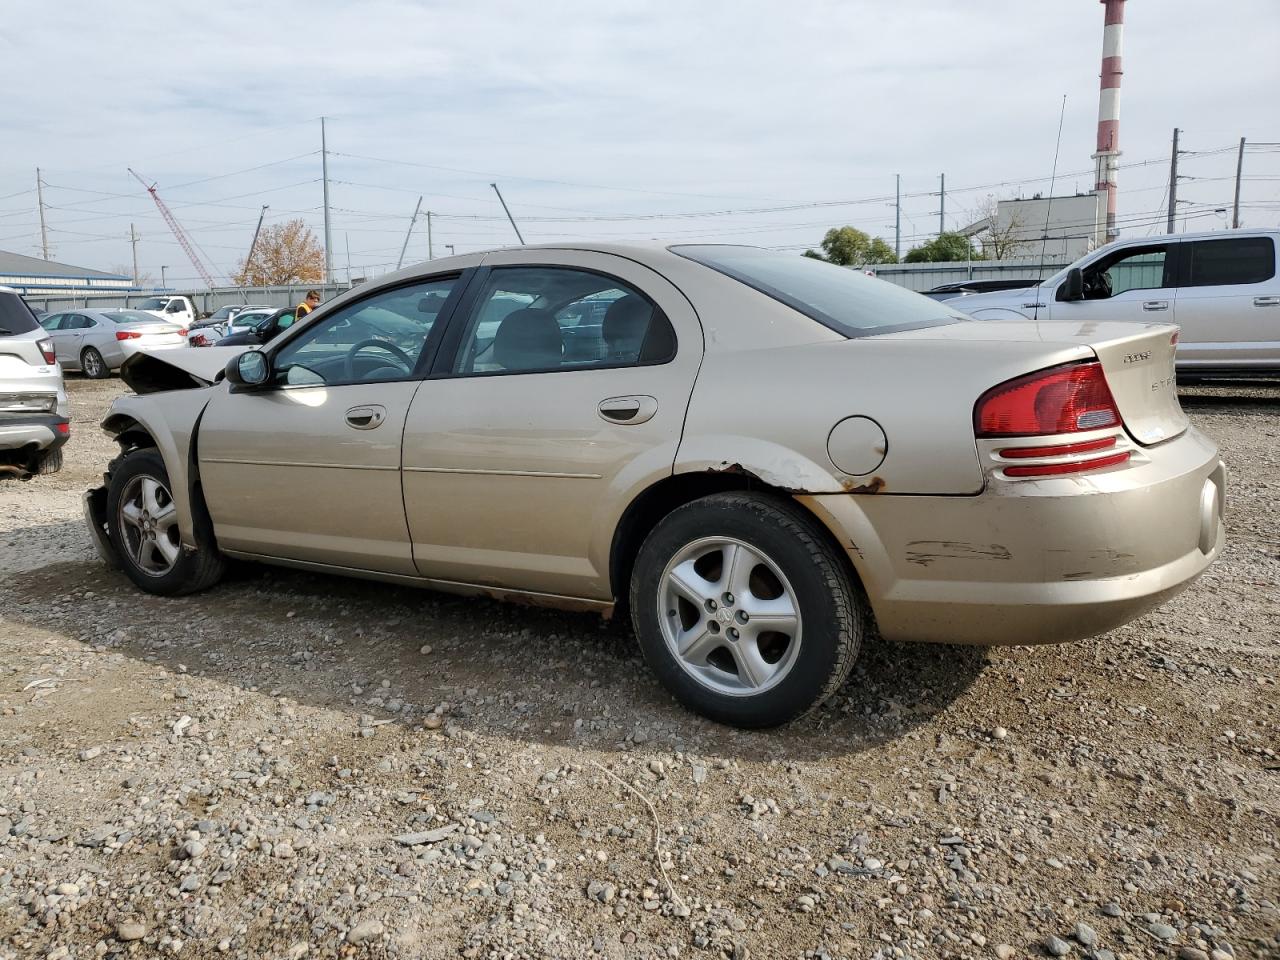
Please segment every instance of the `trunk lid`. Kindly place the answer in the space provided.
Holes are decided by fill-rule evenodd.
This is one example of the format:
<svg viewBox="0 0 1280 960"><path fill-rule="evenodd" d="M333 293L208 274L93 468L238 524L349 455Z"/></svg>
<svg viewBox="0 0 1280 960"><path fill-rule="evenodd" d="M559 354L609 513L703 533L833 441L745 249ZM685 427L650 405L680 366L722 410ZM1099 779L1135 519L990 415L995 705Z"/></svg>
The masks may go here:
<svg viewBox="0 0 1280 960"><path fill-rule="evenodd" d="M960 323L882 336L897 339L941 339L964 341L1026 342L1085 346L1099 359L1114 399L1129 432L1137 442L1147 447L1182 434L1189 422L1178 401L1174 364L1178 328L1174 325L1125 322L1054 323L1050 322L990 320Z"/></svg>

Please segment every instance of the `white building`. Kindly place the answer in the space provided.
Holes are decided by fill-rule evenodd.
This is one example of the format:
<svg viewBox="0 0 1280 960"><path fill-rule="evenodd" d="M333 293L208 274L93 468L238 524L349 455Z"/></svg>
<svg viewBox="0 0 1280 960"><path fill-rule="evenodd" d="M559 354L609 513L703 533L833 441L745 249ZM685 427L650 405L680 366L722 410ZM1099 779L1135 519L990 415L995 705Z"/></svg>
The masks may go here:
<svg viewBox="0 0 1280 960"><path fill-rule="evenodd" d="M993 246L998 246L1000 260L1041 260L1070 263L1105 243L1106 213L1106 193L1097 191L1075 195L1044 198L1038 195L1028 199L998 200L995 222L985 217L960 231L964 235L979 238L990 257Z"/></svg>
<svg viewBox="0 0 1280 960"><path fill-rule="evenodd" d="M62 293L74 293L79 294L101 292L130 291L136 289L132 278L6 251L0 251L0 285L14 288L23 294Z"/></svg>

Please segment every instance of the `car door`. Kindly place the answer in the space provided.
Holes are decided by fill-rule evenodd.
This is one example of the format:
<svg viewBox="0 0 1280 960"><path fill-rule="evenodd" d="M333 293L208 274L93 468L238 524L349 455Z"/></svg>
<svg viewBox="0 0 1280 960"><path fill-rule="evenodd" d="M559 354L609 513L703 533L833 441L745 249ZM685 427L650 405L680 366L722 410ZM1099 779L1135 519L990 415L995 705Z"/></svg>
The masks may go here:
<svg viewBox="0 0 1280 960"><path fill-rule="evenodd" d="M216 391L202 417L197 441L201 480L219 545L228 551L383 573L414 575L400 482L401 439L408 407L442 332L441 318L460 293L460 276L456 273L385 287L321 313L269 348L273 376L262 389L233 389L229 384Z"/></svg>
<svg viewBox="0 0 1280 960"><path fill-rule="evenodd" d="M1182 328L1178 349L1178 361L1183 368L1196 366L1253 368L1280 367L1280 281L1277 277L1275 241L1271 236L1227 236L1220 238L1184 241L1177 296L1179 324Z"/></svg>
<svg viewBox="0 0 1280 960"><path fill-rule="evenodd" d="M613 535L623 510L638 491L670 473L702 351L702 330L689 302L667 279L634 261L603 254L547 250L489 254L445 340L435 369L414 398L404 432L404 492L416 566L423 577L597 600L610 600L609 557Z"/></svg>
<svg viewBox="0 0 1280 960"><path fill-rule="evenodd" d="M55 339L55 350L60 362L78 367L80 362L80 354L85 333L93 323L87 316L77 313L69 313L64 315Z"/></svg>
<svg viewBox="0 0 1280 960"><path fill-rule="evenodd" d="M1176 307L1175 262L1176 241L1164 241L1123 248L1107 253L1082 268L1085 295L1083 300L1069 301L1061 299L1064 284L1060 284L1054 299L1048 301L1038 315L1044 320L1046 309L1050 320L1088 322L1117 320L1141 322L1175 322Z"/></svg>
<svg viewBox="0 0 1280 960"><path fill-rule="evenodd" d="M65 337L69 335L73 337L75 333L63 330L68 314L53 314L42 318L39 322L41 326L47 333L54 344L55 354L58 362L66 364L65 346Z"/></svg>

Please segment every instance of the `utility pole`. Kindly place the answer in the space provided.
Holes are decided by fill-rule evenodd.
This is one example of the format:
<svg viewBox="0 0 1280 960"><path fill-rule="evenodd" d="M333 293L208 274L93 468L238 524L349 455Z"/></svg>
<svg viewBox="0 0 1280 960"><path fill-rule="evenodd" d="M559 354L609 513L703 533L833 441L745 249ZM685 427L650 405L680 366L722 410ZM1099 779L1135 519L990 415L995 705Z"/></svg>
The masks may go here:
<svg viewBox="0 0 1280 960"><path fill-rule="evenodd" d="M432 211L428 210L426 214L427 228L428 254L428 260L434 259L432 235Z"/></svg>
<svg viewBox="0 0 1280 960"><path fill-rule="evenodd" d="M161 289L166 289L167 287L165 275L167 269L167 265L161 265L160 269L161 271Z"/></svg>
<svg viewBox="0 0 1280 960"><path fill-rule="evenodd" d="M455 255L455 244L444 244L445 248L449 251L449 255L451 256Z"/></svg>
<svg viewBox="0 0 1280 960"><path fill-rule="evenodd" d="M397 270L402 266L405 255L413 227L416 223L416 219L419 213L423 197L421 195L417 201L406 235L399 258L397 262Z"/></svg>
<svg viewBox="0 0 1280 960"><path fill-rule="evenodd" d="M1239 209L1243 158L1246 140L1243 136L1240 140L1235 181L1234 200L1233 207L1232 228L1240 228Z"/></svg>
<svg viewBox="0 0 1280 960"><path fill-rule="evenodd" d="M133 282L136 288L139 284L139 276L137 256L137 246L138 238L134 228L134 224L130 223L130 241L132 249L133 277Z"/></svg>
<svg viewBox="0 0 1280 960"><path fill-rule="evenodd" d="M352 272L350 251L349 242L349 233L344 233L346 250L347 268L347 281L348 287L351 287L351 280Z"/></svg>
<svg viewBox="0 0 1280 960"><path fill-rule="evenodd" d="M332 283L331 231L330 212L329 183L327 161L327 146L325 124L325 117L321 116L320 121L321 126L322 156L323 201L323 212L325 243L325 283Z"/></svg>
<svg viewBox="0 0 1280 960"><path fill-rule="evenodd" d="M36 168L37 190L43 259L47 261L50 259L49 253L42 187L43 183L39 167Z"/></svg>
<svg viewBox="0 0 1280 960"><path fill-rule="evenodd" d="M1178 179L1177 168L1179 151L1178 146L1179 132L1178 128L1174 128L1173 135L1170 170L1168 210L1167 215L1167 233L1172 234L1175 228L1175 224L1177 197L1177 183Z"/></svg>
<svg viewBox="0 0 1280 960"><path fill-rule="evenodd" d="M513 229L514 230L521 245L525 243L519 229L514 220L496 183L491 183L491 186L495 191Z"/></svg>
<svg viewBox="0 0 1280 960"><path fill-rule="evenodd" d="M263 205L260 212L259 220L257 224L245 262L245 267L241 279L242 287L249 276L252 265L252 261L265 215L269 205Z"/></svg>
<svg viewBox="0 0 1280 960"><path fill-rule="evenodd" d="M939 234L945 233L945 173L940 175L940 189Z"/></svg>
<svg viewBox="0 0 1280 960"><path fill-rule="evenodd" d="M900 194L900 174L895 174L895 259L900 260L901 256L900 245L900 223L901 217Z"/></svg>

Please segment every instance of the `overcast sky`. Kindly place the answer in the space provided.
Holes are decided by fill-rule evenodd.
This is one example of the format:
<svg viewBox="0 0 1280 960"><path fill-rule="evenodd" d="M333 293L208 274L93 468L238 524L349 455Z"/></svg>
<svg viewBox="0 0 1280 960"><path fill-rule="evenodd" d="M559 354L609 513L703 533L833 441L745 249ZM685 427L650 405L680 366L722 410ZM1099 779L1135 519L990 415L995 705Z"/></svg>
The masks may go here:
<svg viewBox="0 0 1280 960"><path fill-rule="evenodd" d="M1047 192L1062 97L1067 96L1056 194L1091 189L1103 7L1092 0L1010 0L601 2L447 2L290 0L103 4L98 0L7 0L0 30L0 249L40 255L34 168L43 170L51 251L57 260L103 269L129 262L128 224L137 225L140 268L180 286L197 276L127 165L151 179L222 277L248 248L260 206L268 203L267 223L303 216L322 237L319 116L327 115L335 272L371 275L394 266L417 195L431 211L436 256L513 242L488 182L498 181L529 242L584 237L730 240L788 249L816 246L827 226L849 223L892 241L894 174L903 176L903 251L938 227L938 174L946 172L948 228L970 223L983 199ZM1126 6L1120 138L1124 153L1120 170L1119 219L1130 234L1162 229L1171 129L1183 128L1185 182L1187 229L1216 229L1231 198L1237 139L1280 143L1279 0L1131 0ZM1251 226L1280 224L1280 147L1258 146L1245 153L1244 221ZM428 255L424 221L411 240L409 260Z"/></svg>

